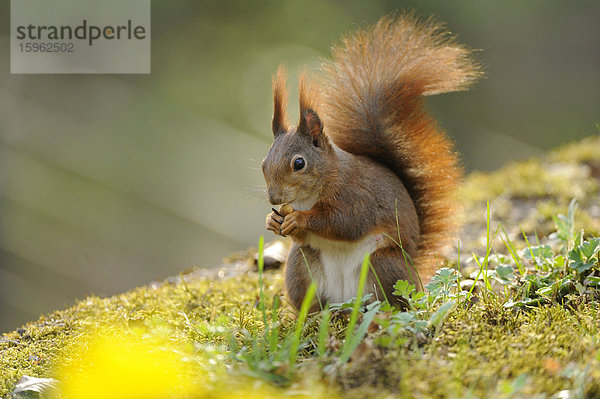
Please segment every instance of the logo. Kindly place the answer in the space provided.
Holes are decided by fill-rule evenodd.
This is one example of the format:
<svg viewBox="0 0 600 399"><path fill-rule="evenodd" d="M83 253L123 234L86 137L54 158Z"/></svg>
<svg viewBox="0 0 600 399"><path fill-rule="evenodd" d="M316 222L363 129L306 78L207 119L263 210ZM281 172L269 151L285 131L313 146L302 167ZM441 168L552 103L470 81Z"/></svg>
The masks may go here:
<svg viewBox="0 0 600 399"><path fill-rule="evenodd" d="M150 0L11 0L11 73L150 73Z"/></svg>

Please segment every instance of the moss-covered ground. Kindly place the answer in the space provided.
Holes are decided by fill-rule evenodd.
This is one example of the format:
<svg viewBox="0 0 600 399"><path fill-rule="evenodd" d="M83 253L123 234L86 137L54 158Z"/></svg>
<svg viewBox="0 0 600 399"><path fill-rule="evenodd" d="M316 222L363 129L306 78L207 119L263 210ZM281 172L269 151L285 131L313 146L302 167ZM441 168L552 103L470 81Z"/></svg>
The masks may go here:
<svg viewBox="0 0 600 399"><path fill-rule="evenodd" d="M0 397L8 397L22 375L60 379L65 397L326 397L505 398L600 398L600 266L598 262L600 223L600 138L594 137L551 153L546 158L512 164L493 174L471 174L460 193L465 207L465 226L461 235L460 264L457 251L449 253L448 265L426 296L411 294L411 309L401 314L384 309L364 308L353 324L350 310L310 315L299 325L296 312L284 301L281 272L277 270L260 273L243 259L214 272L195 271L109 298L89 297L70 308L54 312L0 337ZM450 268L461 269L464 290L460 295L458 274ZM569 202L577 197L577 212L568 214ZM487 200L492 214L486 219Z"/></svg>

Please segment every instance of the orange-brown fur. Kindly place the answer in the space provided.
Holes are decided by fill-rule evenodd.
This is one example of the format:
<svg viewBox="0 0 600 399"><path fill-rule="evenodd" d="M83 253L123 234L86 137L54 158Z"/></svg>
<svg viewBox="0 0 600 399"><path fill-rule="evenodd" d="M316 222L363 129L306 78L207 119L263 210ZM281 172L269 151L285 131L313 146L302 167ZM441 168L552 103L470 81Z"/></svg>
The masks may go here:
<svg viewBox="0 0 600 399"><path fill-rule="evenodd" d="M415 263L424 279L432 273L437 251L446 244L448 236L456 230L456 204L454 196L461 177L461 172L453 145L425 110L422 96L467 89L481 74L477 66L470 58L468 50L454 42L442 26L430 20L420 23L411 15L405 15L396 20L390 17L381 19L371 30L362 30L343 39L341 44L333 48L333 61L324 64L323 93L324 112L323 117L329 136L336 145L353 154L367 155L391 168L401 179L414 201L420 221L419 251Z"/></svg>
<svg viewBox="0 0 600 399"><path fill-rule="evenodd" d="M371 273L367 290L382 300L382 294L402 307L402 300L391 296L396 279L406 279L418 285L411 263L416 266L421 279L427 279L433 269L435 254L454 230L455 193L461 174L452 144L425 111L422 96L465 89L480 75L478 68L469 58L469 51L455 43L439 26L430 20L420 24L413 16L404 15L397 19L384 18L371 29L360 31L343 39L341 44L333 48L333 60L324 63L318 85L304 73L299 78L300 120L297 127L289 126L285 118L285 70L280 67L273 81L274 107L273 127L274 141L262 166L272 204L290 202L296 210L284 217L275 213L267 215L267 228L277 234L291 236L293 241L286 267L286 286L292 304L298 308L310 279L307 269L311 269L312 277L321 282L321 302L349 299L348 284L355 284L358 251L368 250L373 267L383 287L383 293ZM307 162L302 170L294 170L294 160L300 157ZM336 279L340 279L341 289L335 287Z"/></svg>
<svg viewBox="0 0 600 399"><path fill-rule="evenodd" d="M272 125L273 130L278 129L287 130L289 125L286 116L287 97L288 97L286 86L287 74L286 69L282 66L280 66L272 80L272 89L274 101L274 109Z"/></svg>

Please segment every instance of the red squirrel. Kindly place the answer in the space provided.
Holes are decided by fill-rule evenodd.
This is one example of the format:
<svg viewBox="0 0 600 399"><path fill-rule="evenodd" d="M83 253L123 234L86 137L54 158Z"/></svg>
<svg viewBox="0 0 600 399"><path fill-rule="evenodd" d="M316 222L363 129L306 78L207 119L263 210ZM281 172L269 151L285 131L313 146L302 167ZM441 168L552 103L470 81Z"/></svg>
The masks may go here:
<svg viewBox="0 0 600 399"><path fill-rule="evenodd" d="M274 111L272 125L274 140L262 164L269 200L274 205L289 204L267 215L266 228L278 235L292 237L292 244L286 262L285 283L289 301L298 310L311 280L316 282L318 300L312 306L313 311L326 303L344 302L356 296L361 265L364 255L369 253L371 266L364 293L373 293L374 298L403 308L403 300L392 295L394 285L400 278L419 286L432 275L436 264L436 254L455 230L456 190L462 175L452 143L425 110L423 96L467 89L481 74L468 49L458 44L441 25L429 20L422 22L410 15L383 18L374 26L345 37L332 51L332 60L323 62L321 75L314 79L302 73L299 80L300 121L295 128L286 119L286 72L281 66L273 79Z"/></svg>

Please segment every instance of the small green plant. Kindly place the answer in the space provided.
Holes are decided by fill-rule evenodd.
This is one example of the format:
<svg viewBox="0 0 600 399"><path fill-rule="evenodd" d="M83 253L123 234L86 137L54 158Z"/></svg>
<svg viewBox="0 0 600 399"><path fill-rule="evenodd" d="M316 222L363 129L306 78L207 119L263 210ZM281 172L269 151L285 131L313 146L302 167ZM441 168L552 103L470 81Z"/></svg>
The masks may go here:
<svg viewBox="0 0 600 399"><path fill-rule="evenodd" d="M583 242L579 245L575 246L569 253L569 260L568 267L577 273L582 276L588 271L598 264L598 254L600 250L600 238L593 238L588 241Z"/></svg>
<svg viewBox="0 0 600 399"><path fill-rule="evenodd" d="M554 224L555 222L556 230L555 235L564 243L569 247L575 242L575 214L577 207L577 203L576 199L572 199L569 205L567 215L558 214L557 216L553 216Z"/></svg>
<svg viewBox="0 0 600 399"><path fill-rule="evenodd" d="M550 243L557 241L557 245L543 244L531 245L524 234L527 246L521 251L516 251L506 233L504 241L507 249L511 255L512 261L505 257L499 263L495 270L497 281L503 285L506 299L505 306L509 308L518 308L525 309L555 302L565 303L579 295L587 295L596 298L599 294L597 290L600 272L600 267L598 259L600 248L600 238L590 238L584 241L584 231L575 231L575 211L578 203L573 199L569 205L567 215L559 214L553 218L557 230L548 237ZM518 279L514 273L515 270L519 272Z"/></svg>

